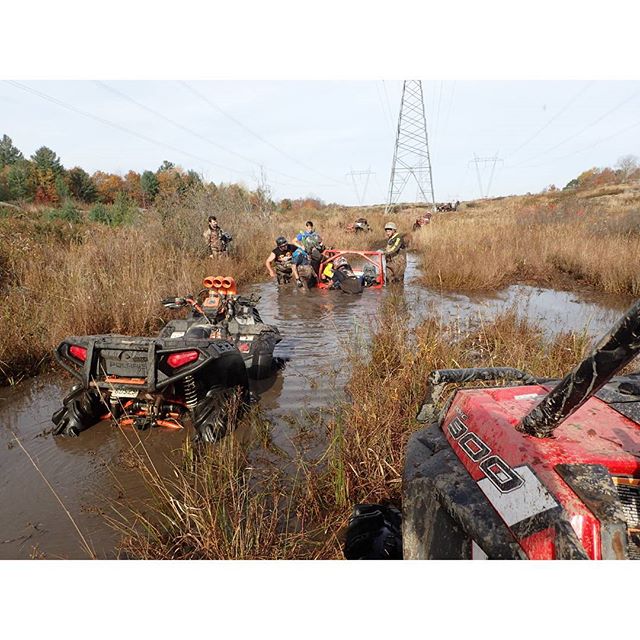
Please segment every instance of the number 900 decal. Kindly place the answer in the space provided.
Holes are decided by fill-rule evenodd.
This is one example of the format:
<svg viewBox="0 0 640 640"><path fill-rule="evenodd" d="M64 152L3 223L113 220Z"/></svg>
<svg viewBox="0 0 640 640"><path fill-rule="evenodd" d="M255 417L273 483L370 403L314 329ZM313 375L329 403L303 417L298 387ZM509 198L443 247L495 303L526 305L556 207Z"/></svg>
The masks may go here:
<svg viewBox="0 0 640 640"><path fill-rule="evenodd" d="M520 475L507 464L500 456L493 454L490 447L476 434L468 429L460 416L456 416L448 425L448 432L468 458L473 462L478 464L479 469L501 493L508 493L522 486L524 482Z"/></svg>

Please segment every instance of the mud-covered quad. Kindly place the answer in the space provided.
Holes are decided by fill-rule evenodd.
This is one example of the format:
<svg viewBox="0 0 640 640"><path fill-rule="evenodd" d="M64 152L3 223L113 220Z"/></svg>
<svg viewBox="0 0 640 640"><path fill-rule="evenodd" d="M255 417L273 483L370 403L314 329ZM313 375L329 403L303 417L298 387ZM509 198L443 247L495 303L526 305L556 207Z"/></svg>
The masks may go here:
<svg viewBox="0 0 640 640"><path fill-rule="evenodd" d="M361 217L357 219L352 223L348 224L346 227L346 231L352 233L356 233L367 232L371 231L371 227L370 227L366 218Z"/></svg>
<svg viewBox="0 0 640 640"><path fill-rule="evenodd" d="M401 527L399 510L389 505L358 505L351 516L344 556L351 558L460 559L640 559L640 373L613 377L640 352L640 301L635 304L597 345L594 351L561 380L537 379L521 370L505 368L435 370L429 375L427 393L417 421L428 425L414 432L407 445L404 468ZM463 385L445 399L444 390L448 384Z"/></svg>
<svg viewBox="0 0 640 640"><path fill-rule="evenodd" d="M209 277L204 280L205 288L197 295L162 300L163 306L172 309L190 308L187 318L170 320L156 337L133 337L121 335L96 335L65 338L56 349L55 356L58 362L78 380L64 400L63 407L53 414L54 435L75 435L104 419L110 419L122 426L130 425L141 430L151 427L178 429L191 424L197 441L216 441L232 427L249 402L249 377L259 378L271 375L274 370L273 349L281 339L278 328L262 323L255 299L238 296L233 278Z"/></svg>
<svg viewBox="0 0 640 640"><path fill-rule="evenodd" d="M430 223L432 218L432 212L426 212L418 218L416 218L412 228L413 231L416 231Z"/></svg>

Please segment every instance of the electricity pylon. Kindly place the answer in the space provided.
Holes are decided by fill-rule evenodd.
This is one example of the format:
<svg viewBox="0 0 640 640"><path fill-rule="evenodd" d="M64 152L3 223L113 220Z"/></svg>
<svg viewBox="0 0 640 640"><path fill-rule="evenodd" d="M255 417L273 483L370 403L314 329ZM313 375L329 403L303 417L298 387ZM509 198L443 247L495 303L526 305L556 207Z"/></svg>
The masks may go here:
<svg viewBox="0 0 640 640"><path fill-rule="evenodd" d="M366 194L367 188L369 181L369 177L376 174L369 169L366 171L352 171L346 175L352 179L359 205L363 205ZM360 194L357 182L355 177L365 177L366 179L362 195Z"/></svg>
<svg viewBox="0 0 640 640"><path fill-rule="evenodd" d="M388 200L385 210L386 214L398 201L401 194L410 178L414 178L417 184L417 192L418 200L432 204L435 212L435 198L434 194L431 164L429 152L425 112L421 80L404 81L390 183Z"/></svg>
<svg viewBox="0 0 640 640"><path fill-rule="evenodd" d="M498 162L503 162L503 160L498 157L497 153L491 157L478 157L474 152L474 159L467 164L475 164L477 177L480 190L481 199L488 198L492 182L496 164ZM486 165L491 163L491 171L486 192L484 192L479 166L481 164Z"/></svg>

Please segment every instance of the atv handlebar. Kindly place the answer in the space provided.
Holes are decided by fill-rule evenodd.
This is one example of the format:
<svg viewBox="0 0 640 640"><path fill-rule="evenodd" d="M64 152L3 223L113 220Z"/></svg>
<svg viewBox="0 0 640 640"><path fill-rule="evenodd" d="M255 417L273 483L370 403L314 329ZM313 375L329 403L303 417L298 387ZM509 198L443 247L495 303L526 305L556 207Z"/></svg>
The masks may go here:
<svg viewBox="0 0 640 640"><path fill-rule="evenodd" d="M161 304L167 308L173 309L177 309L186 306L188 302L187 298L183 297L172 297L166 298L161 300Z"/></svg>
<svg viewBox="0 0 640 640"><path fill-rule="evenodd" d="M540 438L551 437L555 428L570 415L579 408L615 375L621 369L633 360L640 351L640 299L628 310L616 324L600 341L593 351L556 385L554 389L541 400L521 421L516 427L518 431Z"/></svg>

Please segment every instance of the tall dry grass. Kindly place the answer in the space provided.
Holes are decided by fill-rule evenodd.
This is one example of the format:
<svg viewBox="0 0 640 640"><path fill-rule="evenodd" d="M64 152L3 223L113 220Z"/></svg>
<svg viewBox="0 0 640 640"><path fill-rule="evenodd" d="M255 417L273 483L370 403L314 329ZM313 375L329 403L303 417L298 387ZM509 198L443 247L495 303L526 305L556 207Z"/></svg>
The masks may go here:
<svg viewBox="0 0 640 640"><path fill-rule="evenodd" d="M444 325L430 317L413 330L406 321L406 308L401 294L389 298L370 342L352 342L349 346L352 370L347 387L349 399L328 411L328 418L305 427L324 435L325 447L312 460L301 455L268 457L268 422L254 415L255 427L262 435L243 447L232 435L197 461L187 449L184 464L175 467L173 478L152 478L146 511L137 507L121 513L119 530L123 533L123 549L130 558L342 558L342 533L355 503L388 501L400 505L404 450L409 434L419 426L414 419L425 394L427 373L436 368L501 365L522 368L541 377L560 377L583 356L590 342L585 334L562 334L549 343L540 328L517 316L515 310L504 313L494 321L470 329L458 323ZM278 464L263 464L269 458Z"/></svg>
<svg viewBox="0 0 640 640"><path fill-rule="evenodd" d="M435 369L481 366L512 366L542 377L561 377L585 354L590 342L586 334L565 333L548 342L539 326L517 315L515 308L504 313L491 322L482 323L470 330L467 326L456 322L444 325L432 317L425 320L414 330L408 329L402 300L391 299L377 327L369 348L351 350L352 372L347 388L351 400L341 406L338 417L329 424L333 445L332 463L336 469L334 493L341 505L388 500L400 503L404 448L409 435L417 427L414 419L424 398L428 373Z"/></svg>
<svg viewBox="0 0 640 640"><path fill-rule="evenodd" d="M343 227L352 220L349 212L333 207L314 212L258 213L248 209L243 201L235 201L218 192L196 191L160 202L154 209L141 213L134 224L112 228L85 220L78 225L49 219L38 210L0 218L0 384L12 383L27 375L36 374L51 358L53 349L65 336L104 333L147 335L156 331L167 317L159 303L163 297L197 292L207 275L232 275L242 286L268 277L264 262L274 246L275 237L282 235L292 238L301 230L310 214L328 246L362 248L382 246L384 237L381 212L371 212L371 222L378 230L369 234L346 235ZM229 256L212 259L207 256L203 237L207 216L215 213L222 227L234 236Z"/></svg>
<svg viewBox="0 0 640 640"><path fill-rule="evenodd" d="M518 281L534 281L550 285L580 284L609 293L636 296L640 293L640 266L636 257L640 254L640 190L630 187L612 192L602 190L579 193L506 198L495 201L479 201L455 213L436 214L431 224L414 234L411 245L421 254L424 273L421 280L429 286L450 290L494 290Z"/></svg>

